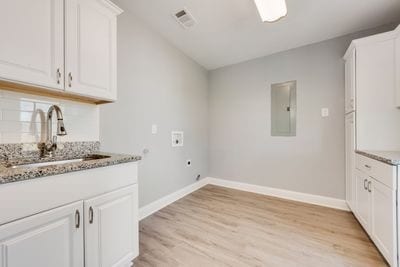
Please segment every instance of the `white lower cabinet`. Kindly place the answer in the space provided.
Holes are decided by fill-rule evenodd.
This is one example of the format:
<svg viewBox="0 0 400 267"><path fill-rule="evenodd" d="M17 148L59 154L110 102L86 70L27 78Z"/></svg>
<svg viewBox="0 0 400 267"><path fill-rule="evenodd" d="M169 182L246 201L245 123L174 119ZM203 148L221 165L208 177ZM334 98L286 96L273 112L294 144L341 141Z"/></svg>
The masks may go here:
<svg viewBox="0 0 400 267"><path fill-rule="evenodd" d="M397 258L396 244L397 240L396 233L397 229L396 228L397 224L396 219L396 191L386 186L379 182L372 179L370 187L371 193L371 230L370 228L371 238L384 256L392 266L396 266Z"/></svg>
<svg viewBox="0 0 400 267"><path fill-rule="evenodd" d="M138 189L136 185L91 199L84 202L85 214L86 215L85 222L85 251L85 267L111 266L132 266L132 261L138 254L138 212L136 207L138 206Z"/></svg>
<svg viewBox="0 0 400 267"><path fill-rule="evenodd" d="M138 254L138 190L136 184L86 200L79 201L72 204L34 215L0 226L0 267L24 267L28 266L47 267L100 267L123 267L132 265L132 261Z"/></svg>
<svg viewBox="0 0 400 267"><path fill-rule="evenodd" d="M371 212L370 205L370 195L367 189L368 180L368 176L367 176L357 169L355 174L356 180L356 206L355 213L361 225L367 230L369 229L369 224Z"/></svg>
<svg viewBox="0 0 400 267"><path fill-rule="evenodd" d="M84 266L83 233L83 226L82 222L83 216L83 203L79 202L42 213L1 226L0 227L0 247L1 251L0 258L0 267L23 267L29 266L52 267L79 267Z"/></svg>
<svg viewBox="0 0 400 267"><path fill-rule="evenodd" d="M379 162L359 155L357 155L356 163L357 167L355 171L356 187L356 205L352 210L359 221L388 263L392 266L398 266L397 235L397 199L396 195L397 167Z"/></svg>

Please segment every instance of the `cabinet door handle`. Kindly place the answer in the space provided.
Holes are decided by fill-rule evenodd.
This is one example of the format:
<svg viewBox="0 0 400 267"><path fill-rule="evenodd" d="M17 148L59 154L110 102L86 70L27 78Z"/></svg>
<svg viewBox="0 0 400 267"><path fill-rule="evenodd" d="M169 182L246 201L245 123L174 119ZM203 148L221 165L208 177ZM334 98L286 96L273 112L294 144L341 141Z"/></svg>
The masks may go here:
<svg viewBox="0 0 400 267"><path fill-rule="evenodd" d="M372 167L369 165L366 164L364 165L367 169L371 169Z"/></svg>
<svg viewBox="0 0 400 267"><path fill-rule="evenodd" d="M60 84L61 74L60 68L58 68L56 72L57 78L57 84Z"/></svg>
<svg viewBox="0 0 400 267"><path fill-rule="evenodd" d="M368 190L367 183L368 180L366 179L364 179L364 189L367 190Z"/></svg>
<svg viewBox="0 0 400 267"><path fill-rule="evenodd" d="M68 77L68 86L71 87L72 87L72 81L73 79L72 74L73 73L69 72Z"/></svg>
<svg viewBox="0 0 400 267"><path fill-rule="evenodd" d="M80 227L80 214L79 210L76 210L75 215L75 226L78 230Z"/></svg>
<svg viewBox="0 0 400 267"><path fill-rule="evenodd" d="M372 182L370 180L368 183L368 192L372 192L371 185Z"/></svg>
<svg viewBox="0 0 400 267"><path fill-rule="evenodd" d="M92 224L93 224L94 216L94 212L92 207L90 207L89 210L89 223Z"/></svg>

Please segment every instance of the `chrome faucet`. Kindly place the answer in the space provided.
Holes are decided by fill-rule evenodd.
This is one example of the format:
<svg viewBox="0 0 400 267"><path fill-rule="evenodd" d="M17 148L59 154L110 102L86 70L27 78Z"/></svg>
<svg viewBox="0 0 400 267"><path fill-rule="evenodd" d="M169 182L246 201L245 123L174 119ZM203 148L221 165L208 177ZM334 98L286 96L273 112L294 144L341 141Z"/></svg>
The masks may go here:
<svg viewBox="0 0 400 267"><path fill-rule="evenodd" d="M54 151L57 149L57 136L63 136L67 135L64 124L63 119L62 111L61 110L57 105L54 105L49 108L47 115L47 133L46 142L44 145L44 156L53 156ZM53 136L52 135L52 119L54 110L56 112L57 120L57 135Z"/></svg>

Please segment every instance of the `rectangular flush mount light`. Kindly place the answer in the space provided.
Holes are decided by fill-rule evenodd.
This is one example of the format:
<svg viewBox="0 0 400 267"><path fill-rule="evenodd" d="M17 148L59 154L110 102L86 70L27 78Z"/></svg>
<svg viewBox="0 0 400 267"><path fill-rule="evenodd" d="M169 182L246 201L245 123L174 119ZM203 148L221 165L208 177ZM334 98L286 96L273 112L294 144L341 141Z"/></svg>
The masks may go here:
<svg viewBox="0 0 400 267"><path fill-rule="evenodd" d="M274 22L287 15L287 10L286 1L284 0L254 0L258 10L263 22Z"/></svg>

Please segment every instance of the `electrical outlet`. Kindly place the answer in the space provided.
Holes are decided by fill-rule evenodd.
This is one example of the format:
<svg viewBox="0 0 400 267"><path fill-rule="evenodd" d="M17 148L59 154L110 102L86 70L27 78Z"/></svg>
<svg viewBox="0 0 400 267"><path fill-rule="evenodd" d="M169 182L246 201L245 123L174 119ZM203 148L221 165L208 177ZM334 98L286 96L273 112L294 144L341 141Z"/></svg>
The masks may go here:
<svg viewBox="0 0 400 267"><path fill-rule="evenodd" d="M183 146L184 134L182 131L174 131L171 133L172 141L172 147L181 147Z"/></svg>

